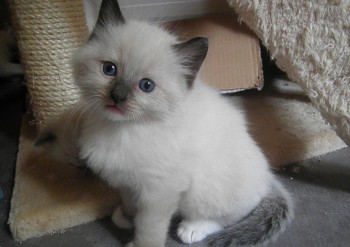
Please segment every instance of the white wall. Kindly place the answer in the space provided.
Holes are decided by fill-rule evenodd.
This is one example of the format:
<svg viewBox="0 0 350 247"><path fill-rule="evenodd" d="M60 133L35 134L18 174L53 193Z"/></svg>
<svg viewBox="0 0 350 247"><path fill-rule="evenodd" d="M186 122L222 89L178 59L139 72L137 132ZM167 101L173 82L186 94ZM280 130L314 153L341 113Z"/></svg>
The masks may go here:
<svg viewBox="0 0 350 247"><path fill-rule="evenodd" d="M225 0L119 0L120 5L123 12L126 18L139 18L158 21L164 21L188 18L204 15L204 14L217 13L228 11L230 10Z"/></svg>
<svg viewBox="0 0 350 247"><path fill-rule="evenodd" d="M126 19L143 19L160 22L165 21L183 19L201 16L207 14L217 13L230 11L230 10L225 0L118 0L123 14ZM102 0L84 0L85 10L91 18L87 19L89 27L93 26L97 17L99 6Z"/></svg>

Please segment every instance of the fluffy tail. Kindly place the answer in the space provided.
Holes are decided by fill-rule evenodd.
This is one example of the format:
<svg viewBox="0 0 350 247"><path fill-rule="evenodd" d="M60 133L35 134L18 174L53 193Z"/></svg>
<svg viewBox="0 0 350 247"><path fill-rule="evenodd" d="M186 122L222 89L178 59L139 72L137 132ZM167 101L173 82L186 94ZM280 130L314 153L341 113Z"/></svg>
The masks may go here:
<svg viewBox="0 0 350 247"><path fill-rule="evenodd" d="M254 210L238 223L229 226L217 233L208 237L207 240L210 247L221 247L255 245L264 243L270 240L274 240L279 233L283 231L288 223L293 217L293 206L289 195L285 190L282 185L276 182L270 194L262 200L258 206Z"/></svg>

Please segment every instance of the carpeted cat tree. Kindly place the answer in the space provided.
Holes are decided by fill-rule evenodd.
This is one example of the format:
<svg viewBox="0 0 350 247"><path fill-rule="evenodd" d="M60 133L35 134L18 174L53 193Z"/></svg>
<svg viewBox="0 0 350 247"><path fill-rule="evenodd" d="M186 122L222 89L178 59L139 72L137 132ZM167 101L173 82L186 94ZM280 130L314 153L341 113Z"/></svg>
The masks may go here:
<svg viewBox="0 0 350 247"><path fill-rule="evenodd" d="M349 33L350 27L349 2L340 0L332 2L324 0L317 1L317 4L306 0L257 0L251 1L227 0L240 17L260 38L276 60L278 66L287 72L289 76L300 84L327 121L332 125L342 139L350 145L350 89L349 85L350 71ZM33 148L32 142L35 128L28 125L28 117L23 123L16 170L16 178L12 201L9 222L15 240L21 240L55 231L100 218L110 214L112 209L119 201L118 195L100 181L64 164L58 164ZM79 92L73 84L69 60L74 50L82 44L87 35L82 0L45 0L41 1L9 0L13 23L17 36L21 53L21 61L24 67L27 86L31 97L31 104L38 128L43 126L47 120L73 104L79 99Z"/></svg>
<svg viewBox="0 0 350 247"><path fill-rule="evenodd" d="M9 0L9 5L21 55L21 63L24 67L26 84L30 95L30 103L35 119L31 119L29 114L23 117L19 148L16 167L15 184L12 195L11 208L8 222L14 239L21 240L65 229L80 224L99 219L111 214L112 211L119 202L119 195L100 180L81 171L67 164L61 164L34 148L33 141L35 137L37 128L42 128L48 119L55 116L78 101L80 93L73 82L72 69L70 63L71 56L76 49L83 45L88 34L82 0L42 0L38 1L18 0Z"/></svg>
<svg viewBox="0 0 350 247"><path fill-rule="evenodd" d="M329 122L346 144L350 146L350 37L350 0L337 0L333 1L323 0L314 1L302 0L255 0L251 1L233 0L227 0L231 7L238 13L240 18L256 33L276 61L277 66L286 72L291 79L300 84L313 103L321 113L325 120Z"/></svg>

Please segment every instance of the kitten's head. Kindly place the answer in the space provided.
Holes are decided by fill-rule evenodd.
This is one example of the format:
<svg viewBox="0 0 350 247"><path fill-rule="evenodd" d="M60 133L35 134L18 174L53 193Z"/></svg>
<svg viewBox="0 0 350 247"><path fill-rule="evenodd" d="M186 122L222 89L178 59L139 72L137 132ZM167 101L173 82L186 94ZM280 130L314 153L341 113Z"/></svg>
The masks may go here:
<svg viewBox="0 0 350 247"><path fill-rule="evenodd" d="M183 43L179 43L176 37L168 33L158 26L139 21L125 21L116 0L103 0L97 22L93 31L85 46L76 53L73 60L75 77L77 84L80 88L87 107L107 118L113 120L132 120L154 118L161 118L170 113L182 102L192 87L198 71L206 55L208 47L207 38L195 38Z"/></svg>

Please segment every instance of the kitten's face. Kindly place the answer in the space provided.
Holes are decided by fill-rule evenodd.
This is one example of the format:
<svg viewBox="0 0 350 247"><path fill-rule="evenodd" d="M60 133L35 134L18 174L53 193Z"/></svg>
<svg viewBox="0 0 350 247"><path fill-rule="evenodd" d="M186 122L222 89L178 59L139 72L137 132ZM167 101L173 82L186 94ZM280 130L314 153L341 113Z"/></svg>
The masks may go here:
<svg viewBox="0 0 350 247"><path fill-rule="evenodd" d="M102 116L111 120L140 120L162 118L173 111L183 100L190 88L207 51L207 41L203 38L194 39L179 45L177 39L157 26L142 22L132 21L126 22L121 14L118 3L114 0L103 0L98 20L94 30L87 44L78 51L73 60L76 83L80 88L87 107Z"/></svg>
<svg viewBox="0 0 350 247"><path fill-rule="evenodd" d="M74 60L76 80L89 107L113 120L139 119L149 117L159 117L170 112L175 105L182 100L187 89L184 74L184 69L180 66L179 59L172 46L176 43L176 39L159 28L146 23L134 22L130 22L120 25L110 25L103 29L96 30L96 36L87 43L76 55Z"/></svg>

